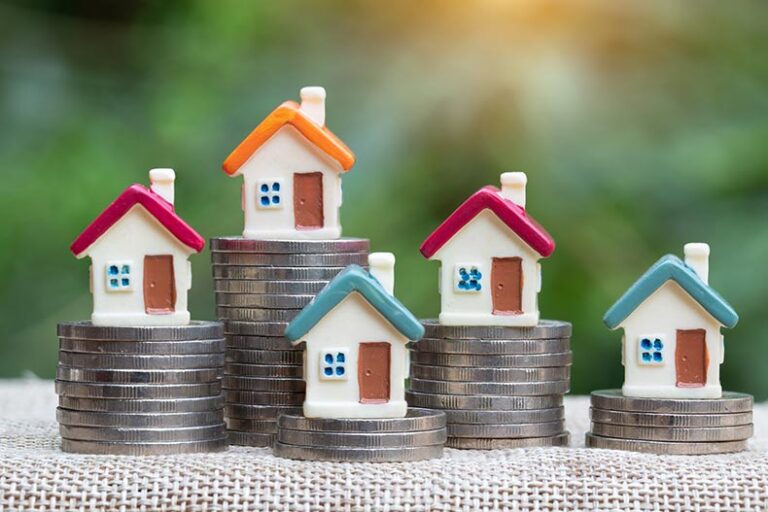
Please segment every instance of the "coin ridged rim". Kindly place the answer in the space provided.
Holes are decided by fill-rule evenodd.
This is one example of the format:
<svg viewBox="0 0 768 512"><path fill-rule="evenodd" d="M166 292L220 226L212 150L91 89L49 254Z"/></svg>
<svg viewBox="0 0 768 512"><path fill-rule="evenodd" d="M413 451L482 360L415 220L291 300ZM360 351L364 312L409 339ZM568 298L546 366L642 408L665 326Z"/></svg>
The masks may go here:
<svg viewBox="0 0 768 512"><path fill-rule="evenodd" d="M753 398L750 394L731 392L723 392L721 398L715 399L697 399L625 397L620 389L611 389L609 390L596 390L591 393L591 405L596 408L621 411L636 412L687 414L707 414L745 412L750 412L753 408Z"/></svg>
<svg viewBox="0 0 768 512"><path fill-rule="evenodd" d="M227 431L229 445L247 446L252 447L272 447L276 438L276 434L253 432L245 432L230 430Z"/></svg>
<svg viewBox="0 0 768 512"><path fill-rule="evenodd" d="M106 442L75 440L61 438L61 451L69 453L100 455L150 456L187 454L198 453L210 453L226 451L228 445L226 437L201 441L183 442L141 443Z"/></svg>
<svg viewBox="0 0 768 512"><path fill-rule="evenodd" d="M274 455L278 457L298 460L340 462L367 462L371 463L384 462L409 462L439 458L443 456L443 445L437 445L403 448L379 448L375 449L353 448L325 448L290 445L276 442L273 448Z"/></svg>
<svg viewBox="0 0 768 512"><path fill-rule="evenodd" d="M495 326L443 325L436 319L428 319L420 321L425 329L425 337L432 338L455 339L476 339L527 340L548 339L555 338L569 338L572 333L572 324L564 321L543 319L535 326Z"/></svg>
<svg viewBox="0 0 768 512"><path fill-rule="evenodd" d="M223 409L197 412L161 414L155 413L140 414L132 413L123 414L113 413L71 410L57 407L56 412L56 418L59 423L69 426L140 428L164 428L220 425L223 421Z"/></svg>
<svg viewBox="0 0 768 512"><path fill-rule="evenodd" d="M628 451L661 455L677 455L681 456L696 455L711 455L740 452L747 450L747 440L716 442L672 442L622 439L598 436L588 432L585 436L585 443L588 448L606 449Z"/></svg>
<svg viewBox="0 0 768 512"><path fill-rule="evenodd" d="M228 336L226 345L228 349L261 350L294 350L295 348L292 342L283 337L265 337L237 335Z"/></svg>
<svg viewBox="0 0 768 512"><path fill-rule="evenodd" d="M411 374L412 378L453 382L473 382L480 381L502 383L528 383L546 381L566 380L570 378L570 367L515 368L484 368L450 367L422 365L413 363L411 367Z"/></svg>
<svg viewBox="0 0 768 512"><path fill-rule="evenodd" d="M558 394L531 396L474 395L461 395L421 392L410 390L406 392L406 398L410 406L438 409L455 410L529 410L559 407L563 405L563 396Z"/></svg>
<svg viewBox="0 0 768 512"><path fill-rule="evenodd" d="M370 240L366 238L348 237L343 237L335 239L319 240L260 240L234 236L232 237L211 237L210 242L211 251L253 252L268 253L272 252L279 253L312 253L343 252L366 252L370 250ZM329 252L329 248L336 249Z"/></svg>
<svg viewBox="0 0 768 512"><path fill-rule="evenodd" d="M565 428L564 420L556 420L556 421L536 423L516 424L509 423L505 424L471 424L451 423L447 424L448 436L453 437L486 438L512 438L543 437L552 436L564 432Z"/></svg>
<svg viewBox="0 0 768 512"><path fill-rule="evenodd" d="M224 370L224 376L252 377L271 378L303 378L303 365L297 364L286 365L268 364L229 363L228 363Z"/></svg>
<svg viewBox="0 0 768 512"><path fill-rule="evenodd" d="M346 266L336 266L324 267L320 266L304 267L270 266L227 265L223 266L217 265L212 265L213 279L217 280L222 279L252 281L281 280L297 282L306 281L329 281L346 268Z"/></svg>
<svg viewBox="0 0 768 512"><path fill-rule="evenodd" d="M718 414L676 414L644 413L608 410L595 408L590 408L590 419L595 422L609 424L625 425L625 426L685 428L714 427L726 427L748 425L753 423L753 412Z"/></svg>
<svg viewBox="0 0 768 512"><path fill-rule="evenodd" d="M754 433L754 428L752 424L746 425L723 427L701 427L693 428L677 427L673 428L667 427L644 427L608 424L592 422L591 431L594 435L605 437L639 440L679 442L714 442L750 439Z"/></svg>
<svg viewBox="0 0 768 512"><path fill-rule="evenodd" d="M270 419L276 421L278 416L282 414L291 414L300 415L302 411L302 407L292 406L253 405L242 405L230 404L225 406L224 411L225 418L251 419L254 420L260 419L265 420Z"/></svg>
<svg viewBox="0 0 768 512"><path fill-rule="evenodd" d="M411 363L434 366L473 368L482 367L509 368L540 368L572 366L572 352L568 351L557 353L531 354L506 355L496 354L479 355L475 354L434 353L414 349L411 353Z"/></svg>
<svg viewBox="0 0 768 512"><path fill-rule="evenodd" d="M219 292L215 293L215 300L217 305L216 312L218 318L236 320L241 318L245 319L256 318L250 315L252 310L272 309L285 310L301 310L312 301L315 295L266 295L230 294L224 295Z"/></svg>
<svg viewBox="0 0 768 512"><path fill-rule="evenodd" d="M570 387L570 380L545 381L537 382L511 383L487 382L466 382L444 381L410 378L410 390L428 393L465 395L497 395L506 396L513 395L532 396L558 394L564 394L568 392Z"/></svg>
<svg viewBox="0 0 768 512"><path fill-rule="evenodd" d="M305 393L293 392L275 392L253 391L231 390L223 390L224 397L228 405L278 405L301 406L305 398Z"/></svg>
<svg viewBox="0 0 768 512"><path fill-rule="evenodd" d="M488 355L529 355L559 353L570 351L570 340L566 338L550 338L535 340L475 340L461 339L451 340L428 338L423 338L416 342L409 343L408 347L416 352L475 355L479 356Z"/></svg>
<svg viewBox="0 0 768 512"><path fill-rule="evenodd" d="M394 448L439 445L444 445L447 439L447 433L445 427L438 429L407 432L380 432L376 433L344 432L324 432L286 429L280 428L277 432L277 441L286 444L302 446L329 448L333 447L354 448Z"/></svg>
<svg viewBox="0 0 768 512"><path fill-rule="evenodd" d="M216 353L222 353L226 347L225 337L217 339L207 340L175 341L158 341L146 342L103 340L93 340L66 338L59 338L59 350L76 353L131 355L200 355Z"/></svg>
<svg viewBox="0 0 768 512"><path fill-rule="evenodd" d="M245 419L229 417L225 417L225 421L228 430L253 433L277 434L277 424L276 419Z"/></svg>
<svg viewBox="0 0 768 512"><path fill-rule="evenodd" d="M56 379L64 381L85 383L126 384L193 384L219 381L222 375L222 368L210 368L175 370L134 370L92 369L74 368L58 364L56 374Z"/></svg>
<svg viewBox="0 0 768 512"><path fill-rule="evenodd" d="M59 363L65 366L84 369L122 369L145 370L160 370L164 369L171 370L223 367L225 360L224 353L209 354L179 355L166 356L160 355L132 355L110 354L88 354L84 353L59 351Z"/></svg>
<svg viewBox="0 0 768 512"><path fill-rule="evenodd" d="M291 392L304 392L306 388L306 383L303 378L269 378L257 377L235 376L228 375L223 378L223 389L234 390L257 391L265 391L276 392L280 391Z"/></svg>
<svg viewBox="0 0 768 512"><path fill-rule="evenodd" d="M285 254L263 253L235 253L211 252L211 259L212 263L219 266L231 265L238 266L280 266L291 267L295 266L314 267L334 267L339 266L343 267L353 264L363 265L368 263L368 252L362 252L307 254Z"/></svg>
<svg viewBox="0 0 768 512"><path fill-rule="evenodd" d="M513 410L509 411L499 410L444 410L448 423L479 424L511 424L538 423L556 421L564 419L564 406L554 408L523 410Z"/></svg>
<svg viewBox="0 0 768 512"><path fill-rule="evenodd" d="M268 295L272 294L289 295L293 294L304 295L315 295L331 281L327 280L297 281L279 280L242 280L216 279L214 282L214 292L222 294L263 294Z"/></svg>
<svg viewBox="0 0 768 512"><path fill-rule="evenodd" d="M230 349L226 354L225 360L227 363L256 364L265 364L269 363L284 364L301 364L303 361L303 352L299 350L289 351L278 351Z"/></svg>
<svg viewBox="0 0 768 512"><path fill-rule="evenodd" d="M223 421L216 425L185 427L155 428L130 428L70 426L59 424L60 433L62 438L73 440L115 442L134 442L138 443L149 442L203 441L221 438L227 430Z"/></svg>
<svg viewBox="0 0 768 512"><path fill-rule="evenodd" d="M283 414L278 419L278 426L282 429L323 432L372 433L399 432L410 432L441 429L446 426L446 418L443 412L428 409L409 407L405 417L395 418L369 418L347 419L319 418L308 418L302 415Z"/></svg>
<svg viewBox="0 0 768 512"><path fill-rule="evenodd" d="M55 390L58 395L70 397L93 398L113 399L122 400L155 398L162 399L205 397L216 396L222 392L221 382L217 382L190 384L172 384L168 385L162 384L112 384L72 382L55 380Z"/></svg>
<svg viewBox="0 0 768 512"><path fill-rule="evenodd" d="M192 321L188 325L168 326L95 326L89 321L78 321L57 324L58 337L65 338L125 341L187 341L215 339L224 337L222 323L214 321Z"/></svg>
<svg viewBox="0 0 768 512"><path fill-rule="evenodd" d="M225 403L223 395L216 396L173 399L140 399L118 400L107 398L91 398L60 396L58 402L60 407L83 412L103 412L120 414L125 413L169 413L200 412L221 409Z"/></svg>
<svg viewBox="0 0 768 512"><path fill-rule="evenodd" d="M260 322L238 321L228 320L224 322L225 326L225 331L227 334L256 336L267 337L282 337L289 323L287 322Z"/></svg>
<svg viewBox="0 0 768 512"><path fill-rule="evenodd" d="M535 448L542 447L567 447L570 442L570 433L566 431L552 436L539 437L517 438L471 438L449 437L445 445L447 448L460 449L486 450L509 449Z"/></svg>
<svg viewBox="0 0 768 512"><path fill-rule="evenodd" d="M277 309L261 308L249 308L225 306L217 305L216 313L218 318L225 322L233 321L250 322L257 322L278 323L285 322L286 324L292 321L302 310L298 308L281 308ZM281 335L285 328L283 328L277 335Z"/></svg>

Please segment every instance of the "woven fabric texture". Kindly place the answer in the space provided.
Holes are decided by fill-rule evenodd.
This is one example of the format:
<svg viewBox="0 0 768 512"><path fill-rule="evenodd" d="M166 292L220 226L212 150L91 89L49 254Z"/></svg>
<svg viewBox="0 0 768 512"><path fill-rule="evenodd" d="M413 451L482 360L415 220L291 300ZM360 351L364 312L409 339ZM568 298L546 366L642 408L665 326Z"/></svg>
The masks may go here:
<svg viewBox="0 0 768 512"><path fill-rule="evenodd" d="M729 455L692 457L660 456L584 448L583 436L588 426L588 397L566 398L567 425L572 434L571 448L482 451L446 450L443 459L416 463L384 464L308 463L274 458L267 449L233 447L226 453L159 457L78 456L61 452L55 418L56 397L50 380L0 381L0 511L334 511L458 511L462 510L557 511L625 510L680 511L765 511L768 505L768 403L755 407L756 434L747 452Z"/></svg>

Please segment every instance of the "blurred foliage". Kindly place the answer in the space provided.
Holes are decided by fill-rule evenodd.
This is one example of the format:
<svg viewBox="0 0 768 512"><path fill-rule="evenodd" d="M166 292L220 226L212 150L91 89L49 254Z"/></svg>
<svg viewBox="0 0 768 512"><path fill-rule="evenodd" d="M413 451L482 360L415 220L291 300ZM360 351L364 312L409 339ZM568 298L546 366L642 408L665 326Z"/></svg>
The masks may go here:
<svg viewBox="0 0 768 512"><path fill-rule="evenodd" d="M56 363L56 323L90 316L86 261L76 261L66 248L76 235L130 182L146 183L148 168L169 166L177 169L177 211L206 237L240 233L239 181L225 177L219 166L231 149L280 101L297 98L300 86L317 83L328 88L328 124L357 154L358 164L345 178L344 233L370 237L375 250L393 250L398 256L398 295L419 317L435 316L439 307L436 264L424 261L416 249L425 236L468 195L509 169L529 172L528 210L555 236L559 249L544 264L543 315L574 322L574 393L621 384L620 333L605 330L600 318L613 301L664 252L681 254L684 241L707 241L712 244L711 282L740 311L741 323L726 335L725 387L768 398L768 375L761 366L768 358L768 226L768 61L761 50L768 46L768 5L764 2L616 2L609 0L515 2L499 0L398 2L197 0L189 1L52 1L0 2L0 219L0 320L0 376L10 377L29 372L52 378ZM202 320L214 316L208 252L193 258L195 281L190 297L193 316Z"/></svg>

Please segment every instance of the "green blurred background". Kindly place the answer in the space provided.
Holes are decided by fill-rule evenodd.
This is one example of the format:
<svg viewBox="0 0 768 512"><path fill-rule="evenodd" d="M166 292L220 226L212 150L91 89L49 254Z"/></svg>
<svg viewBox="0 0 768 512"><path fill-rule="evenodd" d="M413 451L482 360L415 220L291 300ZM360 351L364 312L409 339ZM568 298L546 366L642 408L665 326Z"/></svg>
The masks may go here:
<svg viewBox="0 0 768 512"><path fill-rule="evenodd" d="M725 387L768 398L768 271L768 3L585 0L580 2L444 1L397 2L287 1L54 1L0 2L0 259L0 378L31 374L52 378L56 367L56 322L89 318L88 262L75 260L67 249L72 240L128 183L147 183L147 169L172 166L177 172L177 211L206 237L240 233L239 180L227 178L219 168L224 158L267 113L307 84L327 87L327 125L357 153L358 163L345 178L344 233L371 238L373 248L397 253L397 295L420 317L437 315L437 265L423 260L417 249L424 237L468 195L510 169L529 173L528 210L556 237L558 249L543 265L544 285L540 300L543 316L574 322L573 393L621 385L620 332L609 332L600 321L605 310L660 254L681 254L685 241L707 241L712 245L711 282L737 308L742 322L726 335ZM208 251L193 258L195 280L190 299L193 318L210 319L214 314Z"/></svg>

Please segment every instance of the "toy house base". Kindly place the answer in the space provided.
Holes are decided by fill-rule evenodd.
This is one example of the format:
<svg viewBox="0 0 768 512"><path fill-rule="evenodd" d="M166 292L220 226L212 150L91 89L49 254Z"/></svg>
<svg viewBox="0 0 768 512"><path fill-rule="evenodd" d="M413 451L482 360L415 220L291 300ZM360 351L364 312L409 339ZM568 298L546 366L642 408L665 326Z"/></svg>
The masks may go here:
<svg viewBox="0 0 768 512"><path fill-rule="evenodd" d="M93 313L91 316L91 321L94 326L172 326L185 325L189 324L191 319L189 311L179 311L168 314L157 314L153 315L138 313Z"/></svg>
<svg viewBox="0 0 768 512"><path fill-rule="evenodd" d="M335 240L341 238L341 228L337 227L326 227L321 229L301 230L292 229L278 230L268 230L246 229L243 232L243 238L259 240Z"/></svg>
<svg viewBox="0 0 768 512"><path fill-rule="evenodd" d="M681 398L700 399L716 399L722 397L722 389L721 385L712 384L696 388L688 387L656 386L634 386L625 384L622 388L622 395L629 397L652 398L664 398L677 399Z"/></svg>
<svg viewBox="0 0 768 512"><path fill-rule="evenodd" d="M501 326L524 327L532 327L538 325L540 316L539 312L514 315L494 315L482 313L476 313L468 312L464 313L454 312L441 312L439 315L439 323L443 325L456 326Z"/></svg>
<svg viewBox="0 0 768 512"><path fill-rule="evenodd" d="M304 416L308 418L329 418L360 419L393 418L404 417L407 413L408 405L405 400L398 400L385 403L372 403L362 407L360 403L356 402L350 403L328 402L305 402L303 408Z"/></svg>

